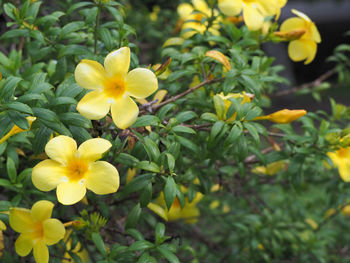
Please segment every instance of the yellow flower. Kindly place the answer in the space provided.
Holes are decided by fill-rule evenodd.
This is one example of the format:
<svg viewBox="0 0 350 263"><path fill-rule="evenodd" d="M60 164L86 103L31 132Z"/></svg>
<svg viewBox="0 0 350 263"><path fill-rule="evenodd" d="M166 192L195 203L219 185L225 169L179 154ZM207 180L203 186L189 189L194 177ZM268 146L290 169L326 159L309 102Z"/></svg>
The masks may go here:
<svg viewBox="0 0 350 263"><path fill-rule="evenodd" d="M274 175L286 166L284 161L282 160L280 161L273 162L265 166L259 166L252 169L252 172L256 174L260 174L269 175L271 176Z"/></svg>
<svg viewBox="0 0 350 263"><path fill-rule="evenodd" d="M342 207L341 212L343 214L347 216L350 216L350 205L345 205L347 206Z"/></svg>
<svg viewBox="0 0 350 263"><path fill-rule="evenodd" d="M112 146L109 141L101 138L96 138L88 140L81 144L78 149L75 140L66 136L60 135L50 140L45 147L45 152L50 158L39 163L33 168L32 175L32 180L35 187L42 191L49 191L56 188L57 197L59 202L65 205L71 205L83 199L86 193L86 188L92 191L96 194L102 195L116 192L119 187L119 175L117 169L112 165L104 161L95 161L101 158L103 154Z"/></svg>
<svg viewBox="0 0 350 263"><path fill-rule="evenodd" d="M293 40L289 43L288 49L288 53L290 57L293 61L300 61L305 60L304 64L308 64L312 62L315 57L317 49L317 43L321 43L321 38L316 26L305 14L294 9L292 9L292 12L299 17L290 18L283 22L281 26L280 31L285 32L299 32L304 31L304 32L299 39Z"/></svg>
<svg viewBox="0 0 350 263"><path fill-rule="evenodd" d="M268 120L272 122L283 124L289 123L294 121L305 115L308 112L305 110L294 110L285 109L278 111L268 115L256 117L254 120Z"/></svg>
<svg viewBox="0 0 350 263"><path fill-rule="evenodd" d="M181 19L184 23L182 25L182 30L187 30L182 35L185 39L189 38L198 32L198 33L203 34L207 29L208 23L207 21L203 23L202 19L206 18L211 17L212 11L204 0L192 0L192 5L188 3L183 3L178 6L177 11ZM214 35L220 35L219 31L218 31L220 27L219 23L220 19L216 18L213 22L212 26L207 30ZM214 16L218 16L218 12L214 9Z"/></svg>
<svg viewBox="0 0 350 263"><path fill-rule="evenodd" d="M88 262L88 257L89 259L88 253L86 249L81 249L81 243L79 242L78 241L73 249L72 246L72 239L71 235L72 233L72 229L71 229L66 232L66 234L63 240L66 244L66 250L72 252L78 256L81 260L82 263L84 263ZM74 259L72 258L68 252L65 252L64 257L63 255L64 259L63 258L62 263L75 263Z"/></svg>
<svg viewBox="0 0 350 263"><path fill-rule="evenodd" d="M129 97L131 96L138 99L147 97L157 90L158 86L157 78L151 70L143 68L137 68L128 72L130 63L130 49L127 47L123 47L108 54L104 61L104 67L99 63L95 61L83 59L77 66L75 70L75 78L77 83L85 89L92 90L83 97L78 103L77 108L80 114L89 119L96 120L100 119L106 116L111 108L112 118L117 127L124 129L130 126L136 121L139 112L138 105Z"/></svg>
<svg viewBox="0 0 350 263"><path fill-rule="evenodd" d="M222 13L228 16L235 16L239 14L243 11L243 19L249 30L253 31L261 29L263 25L265 17L274 15L279 14L280 10L280 6L283 6L283 1L279 0L218 0L218 7Z"/></svg>
<svg viewBox="0 0 350 263"><path fill-rule="evenodd" d="M158 5L154 5L156 6L153 6L152 12L149 15L150 20L154 22L156 22L158 18L158 14L160 11L160 7Z"/></svg>
<svg viewBox="0 0 350 263"><path fill-rule="evenodd" d="M229 93L225 97L223 93L216 94L213 98L214 100L214 104L218 118L222 120L227 121L235 120L236 118L237 113L236 112L231 116L227 119L226 114L231 104L230 98L236 98L234 99L242 98L241 104L243 104L251 101L254 97L254 95L249 93L243 92L242 94L240 93ZM218 103L218 99L223 101L224 105L224 108L220 107L220 103Z"/></svg>
<svg viewBox="0 0 350 263"><path fill-rule="evenodd" d="M334 152L328 152L327 154L330 158L335 166L339 168L338 169L340 175L343 180L343 181L348 182L350 181L350 147L343 148L341 147L340 149Z"/></svg>
<svg viewBox="0 0 350 263"><path fill-rule="evenodd" d="M64 237L65 231L64 225L57 219L51 218L52 210L55 205L51 202L44 200L36 202L32 207L31 210L23 208L11 208L10 210L9 221L10 225L15 231L21 233L15 244L15 249L18 255L23 256L27 256L31 251L33 249L34 258L37 263L45 263L49 262L49 251L47 246L53 245L59 242Z"/></svg>
<svg viewBox="0 0 350 263"><path fill-rule="evenodd" d="M313 228L311 229L317 230L318 228L318 224L311 218L307 218L306 217L305 222Z"/></svg>
<svg viewBox="0 0 350 263"><path fill-rule="evenodd" d="M3 137L0 140L0 144L1 144L7 140L7 139L16 134L30 130L32 124L36 119L36 117L29 116L25 118L27 119L29 126L29 128L25 130L23 129L22 129L16 125L14 125L12 129Z"/></svg>
<svg viewBox="0 0 350 263"><path fill-rule="evenodd" d="M162 191L158 198L156 203L149 203L147 207L165 220L168 221L176 221L182 219L187 223L192 224L197 222L198 217L200 214L199 210L196 206L198 202L202 199L203 195L201 193L197 192L194 199L190 203L186 197L185 199L185 204L182 209L179 201L177 197L175 199L172 205L169 210L167 209L164 197L164 193ZM186 189L183 186L182 188L185 192Z"/></svg>

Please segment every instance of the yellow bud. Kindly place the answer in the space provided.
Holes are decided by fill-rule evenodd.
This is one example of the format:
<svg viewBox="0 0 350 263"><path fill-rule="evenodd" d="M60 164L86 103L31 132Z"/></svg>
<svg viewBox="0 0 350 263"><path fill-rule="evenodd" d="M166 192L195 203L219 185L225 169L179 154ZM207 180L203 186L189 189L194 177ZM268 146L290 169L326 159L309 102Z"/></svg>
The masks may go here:
<svg viewBox="0 0 350 263"><path fill-rule="evenodd" d="M272 122L283 124L289 123L294 121L305 115L308 112L305 110L294 110L285 109L278 111L268 115L258 117L253 120L268 120Z"/></svg>
<svg viewBox="0 0 350 263"><path fill-rule="evenodd" d="M126 183L127 184L134 178L137 172L137 168L129 168L127 172Z"/></svg>
<svg viewBox="0 0 350 263"><path fill-rule="evenodd" d="M336 209L332 208L331 208L327 210L324 215L324 218L328 218L332 216L337 213Z"/></svg>
<svg viewBox="0 0 350 263"><path fill-rule="evenodd" d="M220 206L220 202L217 200L213 201L210 203L210 209L214 210L215 209L219 207Z"/></svg>
<svg viewBox="0 0 350 263"><path fill-rule="evenodd" d="M341 210L341 213L347 216L350 216L350 205L348 205L344 206Z"/></svg>
<svg viewBox="0 0 350 263"><path fill-rule="evenodd" d="M282 31L278 31L274 32L274 35L279 37L283 39L282 40L290 41L299 39L300 38L301 38L306 31L307 30L301 29L297 29L290 31L286 32Z"/></svg>
<svg viewBox="0 0 350 263"><path fill-rule="evenodd" d="M318 229L318 225L313 219L309 218L308 218L304 220L306 221L305 222L311 226L314 230Z"/></svg>

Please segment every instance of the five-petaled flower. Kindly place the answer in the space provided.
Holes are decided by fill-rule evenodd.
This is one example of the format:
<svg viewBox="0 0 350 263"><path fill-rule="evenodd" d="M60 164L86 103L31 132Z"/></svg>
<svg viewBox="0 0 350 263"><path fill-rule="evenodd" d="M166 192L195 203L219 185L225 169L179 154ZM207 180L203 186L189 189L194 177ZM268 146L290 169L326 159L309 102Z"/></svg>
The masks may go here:
<svg viewBox="0 0 350 263"><path fill-rule="evenodd" d="M139 111L137 104L129 97L131 96L137 99L141 99L147 97L157 90L158 86L158 82L156 76L151 70L143 68L137 68L128 72L130 64L130 49L127 47L123 47L108 54L104 61L104 67L99 63L95 61L83 59L77 66L75 70L75 78L77 83L86 90L93 90L86 94L79 102L76 109L85 117L92 120L97 120L106 116L110 109L113 121L117 127L124 129L130 126L136 121Z"/></svg>
<svg viewBox="0 0 350 263"><path fill-rule="evenodd" d="M185 203L184 207L181 207L180 203L177 197L175 199L169 210L167 209L163 191L161 192L155 203L149 203L147 207L161 217L166 221L176 221L182 219L187 223L191 224L196 223L200 214L199 210L196 206L198 202L202 199L203 195L199 192L197 192L193 200L190 203L187 197L185 199ZM182 186L182 191L188 190Z"/></svg>
<svg viewBox="0 0 350 263"><path fill-rule="evenodd" d="M21 256L27 256L31 251L33 249L34 258L37 263L45 263L49 262L49 251L47 246L53 245L59 242L65 236L65 226L57 219L51 218L52 210L55 205L51 202L46 200L42 200L37 202L32 206L31 210L23 208L10 208L9 221L10 225L15 231L21 233L15 244L15 251Z"/></svg>
<svg viewBox="0 0 350 263"><path fill-rule="evenodd" d="M308 64L312 62L316 56L317 48L317 43L321 43L321 38L316 26L310 19L310 18L303 13L296 10L292 8L292 12L299 17L290 18L283 22L279 30L286 33L295 32L302 32L302 35L297 39L291 41L288 46L288 53L290 58L294 61L300 61L305 60L304 64Z"/></svg>
<svg viewBox="0 0 350 263"><path fill-rule="evenodd" d="M228 16L235 16L241 13L243 9L243 18L245 23L249 30L253 31L258 30L262 28L264 22L264 18L268 16L279 15L280 9L285 3L285 1L279 0L219 0L218 5L219 8L222 13Z"/></svg>
<svg viewBox="0 0 350 263"><path fill-rule="evenodd" d="M112 146L109 141L101 138L90 139L81 144L78 149L75 140L67 136L60 135L50 140L45 147L45 152L50 158L39 163L33 168L32 175L33 184L40 190L45 191L50 191L57 187L57 197L59 202L65 205L70 205L82 200L86 193L86 188L97 194L107 194L116 192L119 187L119 175L117 169L112 165L105 161L95 161L101 158L103 154Z"/></svg>

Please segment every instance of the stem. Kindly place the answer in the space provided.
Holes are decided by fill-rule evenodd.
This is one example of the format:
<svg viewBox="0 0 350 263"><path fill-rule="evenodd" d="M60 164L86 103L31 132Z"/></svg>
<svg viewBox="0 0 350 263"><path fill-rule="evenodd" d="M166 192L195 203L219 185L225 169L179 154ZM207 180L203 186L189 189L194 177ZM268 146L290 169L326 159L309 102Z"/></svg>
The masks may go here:
<svg viewBox="0 0 350 263"><path fill-rule="evenodd" d="M99 22L100 18L101 7L100 5L96 6L98 7L96 18L95 24L94 35L94 53L97 54L97 45L98 39L97 35L98 35Z"/></svg>

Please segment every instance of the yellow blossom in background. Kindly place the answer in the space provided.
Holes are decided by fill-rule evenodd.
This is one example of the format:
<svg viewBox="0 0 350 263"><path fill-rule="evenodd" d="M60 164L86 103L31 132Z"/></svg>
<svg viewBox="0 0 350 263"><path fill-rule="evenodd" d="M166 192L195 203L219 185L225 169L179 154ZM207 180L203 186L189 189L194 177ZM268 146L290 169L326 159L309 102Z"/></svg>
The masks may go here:
<svg viewBox="0 0 350 263"><path fill-rule="evenodd" d="M20 233L19 237L15 243L15 249L17 254L21 256L27 256L33 248L33 253L36 263L49 263L49 251L47 246L53 245L59 242L65 236L65 229L63 224L57 219L51 218L52 211L54 203L44 200L36 202L32 207L31 210L23 208L19 208L15 207L10 209L9 221L11 228Z"/></svg>
<svg viewBox="0 0 350 263"><path fill-rule="evenodd" d="M189 203L187 196L185 199L185 204L182 209L179 201L177 197L175 199L172 205L168 211L165 201L163 192L162 191L157 199L156 203L149 203L147 207L161 217L166 221L176 221L182 219L187 223L191 224L196 223L200 214L199 210L196 206L198 202L202 199L203 195L201 193L197 192L194 199ZM181 188L185 191L187 190L183 187Z"/></svg>
<svg viewBox="0 0 350 263"><path fill-rule="evenodd" d="M311 218L306 218L305 221L308 225L312 227L312 229L316 230L317 228L318 230L318 224Z"/></svg>
<svg viewBox="0 0 350 263"><path fill-rule="evenodd" d="M204 0L192 0L192 5L188 3L183 3L178 6L177 11L183 23L181 29L186 32L183 32L182 37L186 39L189 38L198 32L202 34L207 30L214 35L220 35L219 30L220 26L219 23L220 19L218 18L214 20L212 26L207 29L208 23L207 21L202 24L202 19L206 18L211 17L212 11ZM214 16L218 16L218 12L214 9Z"/></svg>
<svg viewBox="0 0 350 263"><path fill-rule="evenodd" d="M277 14L279 15L281 4L283 7L281 0L218 0L218 6L220 11L227 16L234 16L239 15L243 10L243 19L245 23L249 30L254 31L261 29L263 25L265 17L272 16Z"/></svg>
<svg viewBox="0 0 350 263"><path fill-rule="evenodd" d="M286 124L294 121L300 118L306 114L308 112L305 110L294 110L284 109L279 111L278 111L268 115L256 117L254 120L269 120L269 121L281 124Z"/></svg>
<svg viewBox="0 0 350 263"><path fill-rule="evenodd" d="M231 105L231 101L228 99L233 98L235 99L242 98L241 104L247 103L251 101L254 97L254 95L249 93L244 92L242 93L230 93L225 96L223 93L216 94L213 98L215 107L216 113L219 119L226 121L229 121L237 119L236 118L237 113L236 112L231 116L227 119L226 115L228 110ZM221 102L223 102L223 108Z"/></svg>
<svg viewBox="0 0 350 263"><path fill-rule="evenodd" d="M304 32L298 39L292 40L289 44L288 49L288 53L290 57L293 61L300 61L305 60L304 64L308 64L312 62L316 56L317 48L317 43L321 43L321 38L316 26L310 19L310 18L303 13L296 10L292 8L292 12L299 17L290 18L283 22L279 30L283 33Z"/></svg>
<svg viewBox="0 0 350 263"><path fill-rule="evenodd" d="M3 255L3 251L5 247L4 245L4 241L3 232L4 231L6 230L6 226L3 222L3 221L0 220L0 259L1 259Z"/></svg>
<svg viewBox="0 0 350 263"><path fill-rule="evenodd" d="M324 215L324 218L328 218L332 216L337 213L337 210L333 208L331 208L327 210Z"/></svg>
<svg viewBox="0 0 350 263"><path fill-rule="evenodd" d="M334 152L328 152L327 154L332 161L334 165L338 168L339 173L344 182L349 182L350 180L350 147L346 147L346 148L341 147L340 149Z"/></svg>
<svg viewBox="0 0 350 263"><path fill-rule="evenodd" d="M257 174L262 174L271 176L276 174L277 173L281 170L285 168L286 166L285 162L282 160L280 161L273 162L265 166L258 166L252 169L251 172Z"/></svg>
<svg viewBox="0 0 350 263"><path fill-rule="evenodd" d="M341 212L343 214L347 216L350 216L350 205L346 205L342 207Z"/></svg>
<svg viewBox="0 0 350 263"><path fill-rule="evenodd" d="M32 124L36 119L36 117L29 116L25 118L27 119L29 126L29 128L24 130L25 129L22 129L16 125L14 125L10 131L3 137L0 140L0 145L12 136L16 134L30 130Z"/></svg>
<svg viewBox="0 0 350 263"><path fill-rule="evenodd" d="M35 187L42 191L50 191L56 188L57 198L59 202L65 205L71 205L83 199L86 193L86 188L95 193L100 195L113 193L117 191L119 187L119 174L116 168L107 162L103 161L97 161L112 146L109 141L101 138L90 139L81 144L78 149L75 140L67 136L60 135L52 139L46 144L45 151L50 158L39 163L32 169L32 181Z"/></svg>
<svg viewBox="0 0 350 263"><path fill-rule="evenodd" d="M66 247L66 251L68 251L72 252L77 255L80 259L82 263L84 263L88 262L89 257L86 249L82 249L81 247L81 243L79 242L78 241L73 249L72 246L72 239L71 235L72 233L72 229L68 230L68 232L67 230L63 240L65 243ZM74 259L72 258L68 252L65 252L64 257L63 255L64 259L63 258L62 263L75 263Z"/></svg>
<svg viewBox="0 0 350 263"><path fill-rule="evenodd" d="M158 86L158 82L156 76L151 70L143 68L137 68L128 72L130 64L130 49L127 47L123 47L108 54L104 61L104 67L99 63L95 61L83 59L77 66L75 70L75 78L77 83L86 90L93 90L86 94L79 102L76 109L85 117L92 120L97 120L106 116L110 109L113 121L117 127L124 129L130 126L136 121L139 112L138 105L129 97L131 96L137 99L141 99L147 97L157 90Z"/></svg>
<svg viewBox="0 0 350 263"><path fill-rule="evenodd" d="M158 18L158 15L160 11L160 7L158 5L154 5L156 6L153 6L152 11L149 15L150 20L154 22L156 22Z"/></svg>

